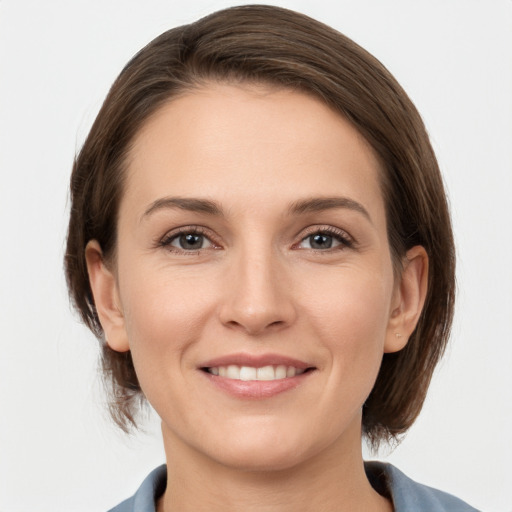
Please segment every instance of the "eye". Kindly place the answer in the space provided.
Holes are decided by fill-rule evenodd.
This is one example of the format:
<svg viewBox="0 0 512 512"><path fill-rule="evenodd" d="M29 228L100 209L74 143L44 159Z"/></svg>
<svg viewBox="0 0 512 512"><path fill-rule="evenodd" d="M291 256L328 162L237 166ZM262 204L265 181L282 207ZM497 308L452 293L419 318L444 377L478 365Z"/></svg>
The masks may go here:
<svg viewBox="0 0 512 512"><path fill-rule="evenodd" d="M204 235L195 233L182 233L182 234L175 236L169 245L185 250L196 250L201 249L212 246L212 244Z"/></svg>
<svg viewBox="0 0 512 512"><path fill-rule="evenodd" d="M214 248L217 246L204 234L199 229L190 229L189 229L171 233L166 236L160 241L159 245L173 252L196 252L200 250Z"/></svg>
<svg viewBox="0 0 512 512"><path fill-rule="evenodd" d="M297 246L297 247L302 249L325 250L348 247L353 247L353 242L349 235L341 230L329 229L322 229L314 232L303 238Z"/></svg>

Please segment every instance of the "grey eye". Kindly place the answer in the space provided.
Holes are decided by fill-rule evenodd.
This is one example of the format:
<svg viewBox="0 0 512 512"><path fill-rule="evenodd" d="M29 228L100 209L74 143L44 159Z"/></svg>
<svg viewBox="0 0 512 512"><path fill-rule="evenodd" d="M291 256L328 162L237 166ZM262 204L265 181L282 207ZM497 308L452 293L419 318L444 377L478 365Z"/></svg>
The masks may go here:
<svg viewBox="0 0 512 512"><path fill-rule="evenodd" d="M184 250L196 250L203 249L207 247L211 247L211 243L204 235L196 233L182 233L174 238L170 245L178 248Z"/></svg>
<svg viewBox="0 0 512 512"><path fill-rule="evenodd" d="M339 246L344 245L344 241L339 238L341 237L327 233L323 233L319 232L310 235L304 238L300 243L299 247L305 249L325 250L333 248Z"/></svg>
<svg viewBox="0 0 512 512"><path fill-rule="evenodd" d="M322 234L316 234L308 237L309 241L310 247L314 249L328 249L332 247L333 243L333 237L328 235Z"/></svg>

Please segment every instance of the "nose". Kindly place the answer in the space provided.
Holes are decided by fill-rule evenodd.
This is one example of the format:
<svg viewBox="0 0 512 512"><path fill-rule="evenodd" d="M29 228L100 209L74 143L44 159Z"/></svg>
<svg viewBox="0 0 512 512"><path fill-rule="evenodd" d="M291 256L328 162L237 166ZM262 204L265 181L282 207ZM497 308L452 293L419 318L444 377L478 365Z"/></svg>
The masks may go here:
<svg viewBox="0 0 512 512"><path fill-rule="evenodd" d="M230 267L225 284L225 294L220 310L220 320L226 326L233 329L238 329L250 335L260 335L265 333L282 329L292 324L296 317L296 310L292 299L291 284L285 266L285 262L279 261L278 257L272 255L270 251L257 253L248 251L241 251L230 263Z"/></svg>

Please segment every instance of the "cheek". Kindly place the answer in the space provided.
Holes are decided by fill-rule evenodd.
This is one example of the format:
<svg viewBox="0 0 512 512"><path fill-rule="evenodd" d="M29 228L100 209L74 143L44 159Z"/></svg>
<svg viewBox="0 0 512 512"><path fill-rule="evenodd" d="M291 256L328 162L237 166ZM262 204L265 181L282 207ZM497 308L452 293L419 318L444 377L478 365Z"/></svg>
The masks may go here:
<svg viewBox="0 0 512 512"><path fill-rule="evenodd" d="M140 385L147 399L162 418L166 418L174 425L178 418L186 419L189 402L182 397L189 396L183 390L193 391L187 378L193 365L193 354L198 341L201 337L209 320L211 308L211 302L194 281L180 279L178 274L171 279L162 271L150 272L146 268L138 276L136 269L132 266L132 273L123 290L125 322L133 362ZM173 419L169 420L169 413Z"/></svg>
<svg viewBox="0 0 512 512"><path fill-rule="evenodd" d="M372 273L365 273L355 269L344 269L337 272L332 272L323 279L317 274L314 287L310 286L298 292L307 298L307 303L303 303L303 316L308 319L311 335L317 338L322 348L330 353L328 358L332 363L331 371L336 378L344 380L346 386L348 374L352 377L348 381L360 384L362 379L367 379L370 389L381 362L387 331L393 284L392 274Z"/></svg>
<svg viewBox="0 0 512 512"><path fill-rule="evenodd" d="M305 284L302 290L298 292L305 298L308 315L317 320L319 327L323 330L328 329L334 334L345 333L352 338L358 334L384 332L387 326L391 301L393 282L391 273L370 272L355 268L346 268L329 272L324 275L316 274L314 282Z"/></svg>
<svg viewBox="0 0 512 512"><path fill-rule="evenodd" d="M136 266L132 264L130 274L120 291L126 329L133 357L138 373L144 373L148 367L154 372L162 360L175 363L184 365L188 347L197 340L209 319L212 308L210 287L199 278L195 279L173 272L144 268L139 271ZM170 370L170 365L164 371Z"/></svg>

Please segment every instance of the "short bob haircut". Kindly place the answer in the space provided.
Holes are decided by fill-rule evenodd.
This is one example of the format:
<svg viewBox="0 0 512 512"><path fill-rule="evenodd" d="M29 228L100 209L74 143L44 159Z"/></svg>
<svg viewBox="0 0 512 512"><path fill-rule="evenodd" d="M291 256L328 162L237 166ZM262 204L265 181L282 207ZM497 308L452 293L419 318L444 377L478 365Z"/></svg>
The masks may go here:
<svg viewBox="0 0 512 512"><path fill-rule="evenodd" d="M383 440L396 439L410 427L420 412L435 367L445 348L452 321L455 290L455 262L452 229L442 178L422 119L403 89L379 61L351 40L333 29L302 14L272 6L255 5L230 8L212 14L194 23L169 30L152 41L132 58L114 83L74 163L71 179L71 209L65 259L66 276L72 302L86 324L101 342L103 376L110 394L109 408L115 422L126 431L137 426L136 414L145 400L137 379L130 352L118 353L107 346L95 308L86 266L85 247L94 238L101 246L106 263L115 266L116 226L125 173L126 159L135 136L150 116L166 102L213 82L235 84L255 83L290 89L313 95L349 121L370 144L382 165L381 185L386 207L388 237L396 274L401 271L400 262L409 248L422 244L429 257L428 294L419 322L406 347L397 353L385 354L375 385L363 408L363 433L375 447Z"/></svg>

